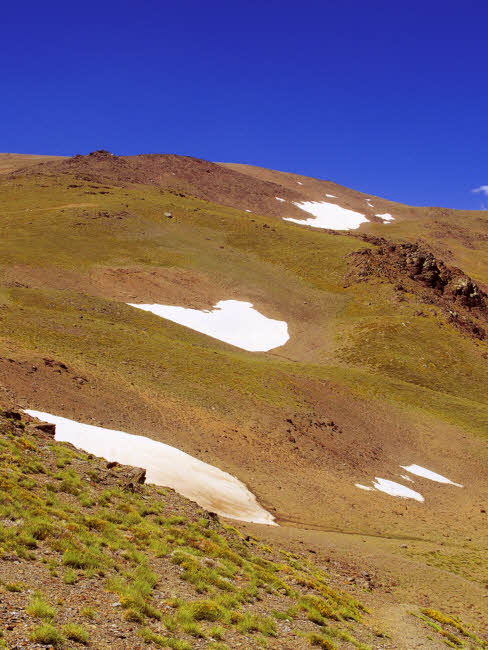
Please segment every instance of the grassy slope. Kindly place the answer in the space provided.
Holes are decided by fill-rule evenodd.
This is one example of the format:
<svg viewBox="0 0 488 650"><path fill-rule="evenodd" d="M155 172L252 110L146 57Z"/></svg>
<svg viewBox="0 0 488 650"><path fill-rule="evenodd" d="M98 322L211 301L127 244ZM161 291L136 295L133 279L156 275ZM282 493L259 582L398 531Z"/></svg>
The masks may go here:
<svg viewBox="0 0 488 650"><path fill-rule="evenodd" d="M185 650L198 641L200 647L224 650L231 647L304 648L323 639L323 647L335 648L334 640L344 641L343 647L367 649L375 635L364 620L366 610L355 598L334 588L326 573L306 559L268 547L211 518L209 514L165 488L127 487L130 467L116 466L108 471L104 461L88 456L63 443L54 443L50 435L36 428L35 422L9 419L0 415L0 482L3 490L0 499L0 559L2 570L0 578L2 638L6 646L37 642L59 646L79 647L88 643L91 647L136 648L146 644Z"/></svg>
<svg viewBox="0 0 488 650"><path fill-rule="evenodd" d="M14 265L50 267L86 274L101 267L189 268L209 277L214 285L224 284L224 291L236 287L243 294L260 290L282 318L290 319L290 308L298 312L296 318L303 318L296 303L311 300L320 302L319 326L341 338L339 348L343 348L343 328L347 329L357 347L348 346L341 356L378 368L383 378L410 382L423 400L422 388L432 389L440 396L441 408L435 410L441 416L449 410L451 398L469 399L474 412L468 420L459 413L459 421L481 431L486 411L482 411L488 372L480 354L487 348L483 343L474 343L444 324L433 308L427 318L414 316L418 304L396 304L388 286L376 285L372 297L369 285L343 289L347 254L364 245L349 237L328 235L277 223L265 229L266 218L244 219L241 212L188 198L183 199L141 186L130 191L113 187L107 195L85 195L90 186L67 190L65 184L50 180L47 185L13 182L4 187L1 254L5 269ZM80 342L80 353L98 356L104 335L117 338L117 329L128 327L139 331L141 321L166 339L161 347L150 342L138 354L152 356L155 363L165 363L160 354L168 354L168 363L180 365L176 360L185 356L184 347L202 339L200 335L177 327L180 341L174 338L175 325L116 304L107 305L86 295L73 295L66 301L69 288L60 293L44 287L37 289L16 287L2 290L5 303L22 309L23 332L15 327L16 309L8 310L3 326L29 346L49 336L39 321L53 308L71 324L83 301L92 318L82 326L89 331L93 326L93 341ZM274 401L272 386L267 392L253 372L244 368L256 365L256 356L243 355L207 338L198 352L203 355L201 364L191 360L194 383L220 381L229 386L235 371L225 363L211 376L202 377L197 368L206 368L208 354L220 349L224 358L229 355L239 358L244 367L238 379L251 382L250 389ZM317 361L311 372L328 377L324 361L338 363L326 341L320 347L314 346L313 355L288 345L285 352L295 361ZM48 343L74 355L79 333L68 327L66 340ZM108 363L117 363L117 356L123 355L122 345L110 345L106 354ZM97 216L99 211L129 212L120 219ZM258 365L284 367L259 355ZM308 365L294 366L294 372L310 373ZM370 372L354 381L375 382ZM278 401L286 398L286 386L280 387ZM186 390L184 382L173 383L174 390ZM177 219L166 219L162 212L171 210ZM34 322L29 335L29 313ZM385 349L396 351L385 359ZM401 325L410 318L410 327Z"/></svg>
<svg viewBox="0 0 488 650"><path fill-rule="evenodd" d="M63 159L59 156L34 155L26 154L0 153L0 174L7 174L18 169L21 169L45 162Z"/></svg>
<svg viewBox="0 0 488 650"><path fill-rule="evenodd" d="M0 592L3 606L0 615L0 648L37 643L62 647L124 648L163 647L186 650L196 646L216 650L239 647L300 649L312 646L367 650L371 648L408 648L411 642L431 641L429 647L440 649L445 638L459 646L478 650L488 647L472 627L437 610L411 605L408 614L409 642L401 630L391 629L392 637L381 626L381 615L360 602L364 598L376 605L371 596L376 584L350 567L327 559L333 575L323 568L324 560L303 551L296 553L280 550L223 523L170 490L132 483L132 468L109 465L64 443L54 443L51 434L39 428L36 420L8 410L0 413L0 569ZM349 583L349 594L342 589L344 581Z"/></svg>
<svg viewBox="0 0 488 650"><path fill-rule="evenodd" d="M452 502L435 491L435 497L452 526L450 542L456 549L466 531L467 518L473 518L473 547L463 565L451 548L438 554L439 563L474 580L471 558L484 553L483 528L478 524L486 449L478 438L487 432L485 343L470 340L448 325L433 306L422 317L414 295L399 304L391 286L382 283L344 287L348 254L366 244L348 236L322 233L146 186L116 187L54 176L7 179L0 187L2 281L0 331L5 363L0 364L1 380L13 397L28 406L155 436L243 477L266 505L277 506L279 518L343 530L434 537L444 529L446 519L437 516L439 506L422 513L413 506L399 524L388 496L378 504L349 485L359 478L369 480L375 471L383 471L410 446L423 454L439 455L453 472L463 458L465 474L480 475L467 500L457 494ZM153 275L179 278L171 284L173 303L210 307L219 298L250 299L264 314L289 321L292 338L288 345L269 354L252 355L127 306L122 303L156 301L147 277ZM311 415L332 416L344 426L343 442L304 438L291 445L284 421L289 416ZM415 220L409 207L407 220L388 227L388 233L399 239L425 232L421 215ZM67 363L71 373L47 374L41 359L49 356ZM308 520L303 506L312 493L317 493ZM127 287L120 279L133 273L140 279ZM269 478L269 457L276 459L276 475ZM160 285L161 303L170 288ZM345 476L338 471L343 462L347 467ZM73 380L80 376L87 380L81 385ZM332 508L321 508L325 498Z"/></svg>

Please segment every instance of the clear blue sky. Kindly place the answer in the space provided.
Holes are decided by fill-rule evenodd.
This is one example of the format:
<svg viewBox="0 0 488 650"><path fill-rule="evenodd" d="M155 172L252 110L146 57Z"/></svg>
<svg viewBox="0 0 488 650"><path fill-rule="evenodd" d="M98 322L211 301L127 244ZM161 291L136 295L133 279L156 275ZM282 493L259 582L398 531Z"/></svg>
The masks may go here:
<svg viewBox="0 0 488 650"><path fill-rule="evenodd" d="M218 0L68 2L29 0L3 5L0 28L0 151L70 155L105 148L119 155L152 152L187 154L216 161L242 162L330 179L350 187L407 203L478 209L488 198L470 190L488 184L487 129L488 107L488 3L484 0L409 1L343 0L330 1Z"/></svg>

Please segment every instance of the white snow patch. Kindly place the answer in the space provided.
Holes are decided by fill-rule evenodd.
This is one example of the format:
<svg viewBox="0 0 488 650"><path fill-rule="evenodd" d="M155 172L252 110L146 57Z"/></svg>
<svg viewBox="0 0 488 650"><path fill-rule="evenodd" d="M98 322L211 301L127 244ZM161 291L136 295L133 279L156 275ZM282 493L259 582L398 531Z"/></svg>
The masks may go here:
<svg viewBox="0 0 488 650"><path fill-rule="evenodd" d="M410 482L414 482L411 478L406 475L400 475L401 478Z"/></svg>
<svg viewBox="0 0 488 650"><path fill-rule="evenodd" d="M446 484L450 484L459 487L463 487L463 485L456 483L445 477L432 471L414 464L409 466L400 466L407 471L417 476L441 483Z"/></svg>
<svg viewBox="0 0 488 650"><path fill-rule="evenodd" d="M210 310L200 310L182 307L157 304L137 304L127 303L131 306L144 310L240 348L249 351L266 351L284 345L289 339L287 322L268 318L253 308L252 303L236 300L224 300L219 302Z"/></svg>
<svg viewBox="0 0 488 650"><path fill-rule="evenodd" d="M325 228L339 230L349 230L358 228L361 223L368 222L368 219L362 214L344 208L338 205L327 202L312 202L293 202L298 208L313 215L313 218L309 218L304 220L284 217L284 220L296 223L302 225L308 225L317 228Z"/></svg>
<svg viewBox="0 0 488 650"><path fill-rule="evenodd" d="M275 197L276 199L277 200L281 202L285 202L285 199L279 198L280 197Z"/></svg>
<svg viewBox="0 0 488 650"><path fill-rule="evenodd" d="M369 486L367 486L357 483L355 483L355 486L363 490L368 491L374 491L374 488Z"/></svg>
<svg viewBox="0 0 488 650"><path fill-rule="evenodd" d="M29 409L24 412L32 416L56 425L55 440L68 442L85 451L115 462L145 468L147 473L146 478L148 483L170 487L186 497L197 502L201 507L226 517L250 522L275 525L273 516L258 504L254 495L237 478L182 451L169 445L141 436L82 423L47 413Z"/></svg>
<svg viewBox="0 0 488 650"><path fill-rule="evenodd" d="M303 183L299 181L296 182L300 185L303 185Z"/></svg>
<svg viewBox="0 0 488 650"><path fill-rule="evenodd" d="M374 487L378 490L386 493L392 496L395 496L403 498L408 498L423 502L424 498L421 494L403 485L390 480L375 477L375 481L373 483Z"/></svg>
<svg viewBox="0 0 488 650"><path fill-rule="evenodd" d="M387 213L383 214L378 214L374 216L382 218L385 221L392 221L396 219L391 215L392 214Z"/></svg>
<svg viewBox="0 0 488 650"><path fill-rule="evenodd" d="M249 213L251 213L251 210L247 209L245 211Z"/></svg>
<svg viewBox="0 0 488 650"><path fill-rule="evenodd" d="M326 197L331 198L338 198L334 195L330 194L326 194Z"/></svg>

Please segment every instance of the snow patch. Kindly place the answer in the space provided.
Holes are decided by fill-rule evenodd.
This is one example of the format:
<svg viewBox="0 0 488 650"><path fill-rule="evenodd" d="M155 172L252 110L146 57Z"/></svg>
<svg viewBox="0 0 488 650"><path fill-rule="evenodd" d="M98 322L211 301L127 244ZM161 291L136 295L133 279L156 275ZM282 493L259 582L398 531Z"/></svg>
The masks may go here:
<svg viewBox="0 0 488 650"><path fill-rule="evenodd" d="M374 491L374 488L369 486L367 486L357 483L355 483L355 486L363 490L368 491Z"/></svg>
<svg viewBox="0 0 488 650"><path fill-rule="evenodd" d="M368 222L368 219L362 214L341 207L341 206L327 202L293 202L298 208L313 215L313 218L302 220L288 217L284 217L284 220L303 225L308 225L317 228L325 228L339 230L349 230L358 228L361 223Z"/></svg>
<svg viewBox="0 0 488 650"><path fill-rule="evenodd" d="M330 194L326 194L326 197L331 198L338 198L334 195Z"/></svg>
<svg viewBox="0 0 488 650"><path fill-rule="evenodd" d="M277 200L281 202L285 202L285 199L279 198L280 197L275 197L276 199Z"/></svg>
<svg viewBox="0 0 488 650"><path fill-rule="evenodd" d="M247 209L245 211L249 213L251 213L251 210Z"/></svg>
<svg viewBox="0 0 488 650"><path fill-rule="evenodd" d="M392 221L396 219L391 215L392 214L386 213L384 214L378 214L374 216L381 218L385 221Z"/></svg>
<svg viewBox="0 0 488 650"><path fill-rule="evenodd" d="M186 497L197 502L200 506L219 515L243 521L272 525L276 525L273 516L258 504L255 497L242 482L228 473L195 458L172 446L141 436L82 423L47 413L29 409L24 412L32 416L56 425L55 440L68 442L85 451L104 458L109 461L145 468L147 483L170 487Z"/></svg>
<svg viewBox="0 0 488 650"><path fill-rule="evenodd" d="M424 502L424 497L419 493L403 485L390 480L375 477L375 481L373 483L374 487L378 490L386 493L392 496L403 498L408 498L416 500L420 502Z"/></svg>
<svg viewBox="0 0 488 650"><path fill-rule="evenodd" d="M444 484L448 484L453 485L459 487L463 487L463 485L456 483L445 477L432 471L415 464L408 466L400 466L405 470L417 476L431 480L437 482Z"/></svg>
<svg viewBox="0 0 488 650"><path fill-rule="evenodd" d="M303 185L303 183L299 181L296 182L300 185Z"/></svg>
<svg viewBox="0 0 488 650"><path fill-rule="evenodd" d="M407 481L412 482L414 482L411 478L406 475L400 475L400 477Z"/></svg>
<svg viewBox="0 0 488 650"><path fill-rule="evenodd" d="M182 307L157 304L139 304L127 303L131 306L144 310L245 350L250 351L266 351L284 345L289 339L287 322L268 318L253 308L252 303L236 300L224 300L219 302L210 310L200 310Z"/></svg>

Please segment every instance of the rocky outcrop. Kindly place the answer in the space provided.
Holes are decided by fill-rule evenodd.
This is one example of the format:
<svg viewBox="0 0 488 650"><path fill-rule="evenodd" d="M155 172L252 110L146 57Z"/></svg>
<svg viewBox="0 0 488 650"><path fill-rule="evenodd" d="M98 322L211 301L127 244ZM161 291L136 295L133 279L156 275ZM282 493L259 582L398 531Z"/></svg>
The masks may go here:
<svg viewBox="0 0 488 650"><path fill-rule="evenodd" d="M392 243L380 238L370 238L366 241L376 247L356 251L350 256L351 268L348 278L349 282L366 281L373 277L384 278L395 284L398 291L409 291L417 295L425 302L437 304L443 308L451 322L479 338L485 338L486 332L478 320L488 323L488 295L468 276L457 268L448 266L430 250L416 243Z"/></svg>

